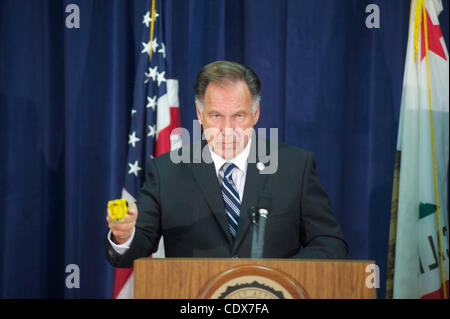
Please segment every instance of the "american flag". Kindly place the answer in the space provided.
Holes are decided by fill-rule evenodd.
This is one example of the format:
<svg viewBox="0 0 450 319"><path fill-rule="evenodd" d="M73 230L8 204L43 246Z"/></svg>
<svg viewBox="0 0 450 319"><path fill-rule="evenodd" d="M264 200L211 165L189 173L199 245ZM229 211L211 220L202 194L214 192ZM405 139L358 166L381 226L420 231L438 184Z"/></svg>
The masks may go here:
<svg viewBox="0 0 450 319"><path fill-rule="evenodd" d="M123 198L134 201L140 188L146 177L148 162L154 157L165 153L180 146L181 138L177 135L171 135L172 130L180 126L179 104L178 97L178 81L174 79L169 79L167 73L168 57L164 37L164 29L163 16L161 10L163 1L148 1L148 10L142 17L142 37L139 44L141 50L137 67L133 98L133 106L131 112L131 122L128 140L128 150L125 183L122 194ZM133 298L133 268L117 268L115 272L113 298ZM163 257L162 245L160 241L160 247L154 256ZM153 34L151 31L153 23Z"/></svg>

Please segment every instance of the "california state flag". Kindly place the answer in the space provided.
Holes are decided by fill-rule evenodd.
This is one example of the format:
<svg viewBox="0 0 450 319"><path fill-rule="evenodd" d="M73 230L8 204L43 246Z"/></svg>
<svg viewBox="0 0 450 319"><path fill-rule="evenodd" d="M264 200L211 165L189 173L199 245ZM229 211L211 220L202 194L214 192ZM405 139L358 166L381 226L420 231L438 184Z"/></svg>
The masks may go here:
<svg viewBox="0 0 450 319"><path fill-rule="evenodd" d="M395 263L393 285L393 298L448 298L448 272L449 268L448 223L449 114L449 59L447 49L441 33L438 17L443 8L441 0L412 0L407 51L404 75L397 149L401 153L398 195L397 235L395 249Z"/></svg>

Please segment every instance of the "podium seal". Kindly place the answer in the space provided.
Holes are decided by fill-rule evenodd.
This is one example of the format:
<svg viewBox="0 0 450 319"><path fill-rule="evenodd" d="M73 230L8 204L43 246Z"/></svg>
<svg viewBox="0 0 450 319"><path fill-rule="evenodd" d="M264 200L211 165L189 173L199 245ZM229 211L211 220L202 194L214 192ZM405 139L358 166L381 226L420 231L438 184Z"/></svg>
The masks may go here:
<svg viewBox="0 0 450 319"><path fill-rule="evenodd" d="M273 268L257 265L244 265L238 266L218 275L204 286L197 298L216 299L307 299L308 295L302 286L287 274Z"/></svg>

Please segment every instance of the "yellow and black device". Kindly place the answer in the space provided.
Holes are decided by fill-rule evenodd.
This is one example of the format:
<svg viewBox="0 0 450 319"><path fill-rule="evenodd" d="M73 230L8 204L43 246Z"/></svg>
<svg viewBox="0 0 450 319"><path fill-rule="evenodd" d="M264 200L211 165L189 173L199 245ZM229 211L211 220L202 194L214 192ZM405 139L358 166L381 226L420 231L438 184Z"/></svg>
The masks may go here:
<svg viewBox="0 0 450 319"><path fill-rule="evenodd" d="M128 212L127 207L127 199L118 199L114 200L108 201L109 215L113 222L117 222L118 223L124 221L126 213Z"/></svg>

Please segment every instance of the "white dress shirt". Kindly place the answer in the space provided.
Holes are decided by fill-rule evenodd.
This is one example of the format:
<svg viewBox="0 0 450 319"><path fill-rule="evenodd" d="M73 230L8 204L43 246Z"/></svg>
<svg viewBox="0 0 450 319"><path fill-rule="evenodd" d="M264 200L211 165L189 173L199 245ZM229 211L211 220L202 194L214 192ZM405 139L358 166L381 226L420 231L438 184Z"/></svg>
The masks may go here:
<svg viewBox="0 0 450 319"><path fill-rule="evenodd" d="M217 154L211 150L210 146L208 145L214 165L219 184L222 182L224 173L221 169L223 165L228 162L233 163L236 167L232 174L232 179L239 194L240 200L242 201L246 177L247 168L250 149L253 137L249 142L244 150L239 154L231 160L227 161ZM135 231L134 227L132 235L128 241L123 244L119 245L114 243L111 239L111 231L109 231L108 238L109 242L116 252L122 255L128 250L131 243L134 237Z"/></svg>
<svg viewBox="0 0 450 319"><path fill-rule="evenodd" d="M248 162L248 158L252 141L252 138L244 150L239 154L231 160L227 161L217 154L210 149L211 157L215 166L216 174L217 175L219 184L221 184L224 176L223 170L221 170L222 166L226 163L232 163L238 168L233 170L232 177L233 182L238 191L241 202L244 190L247 168Z"/></svg>

